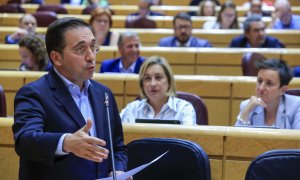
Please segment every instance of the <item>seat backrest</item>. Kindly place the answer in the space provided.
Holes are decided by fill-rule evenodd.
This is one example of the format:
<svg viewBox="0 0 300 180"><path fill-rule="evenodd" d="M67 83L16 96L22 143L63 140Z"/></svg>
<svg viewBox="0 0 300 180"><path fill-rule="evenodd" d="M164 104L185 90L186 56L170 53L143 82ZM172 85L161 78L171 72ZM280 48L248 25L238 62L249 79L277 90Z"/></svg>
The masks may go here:
<svg viewBox="0 0 300 180"><path fill-rule="evenodd" d="M196 124L201 125L208 125L208 111L206 106L203 100L198 96L194 94L186 92L177 91L176 93L178 98L183 99L191 103L193 106L195 110L196 114Z"/></svg>
<svg viewBox="0 0 300 180"><path fill-rule="evenodd" d="M287 94L291 95L300 96L300 88L296 88L292 89L288 89L287 91L284 92Z"/></svg>
<svg viewBox="0 0 300 180"><path fill-rule="evenodd" d="M247 53L243 56L242 61L242 72L244 76L256 76L258 72L258 70L255 65L255 61L263 60L267 59L261 54L253 52L255 53L250 52L252 53Z"/></svg>
<svg viewBox="0 0 300 180"><path fill-rule="evenodd" d="M165 179L180 180L194 180L198 179L203 180L211 180L210 163L207 155L203 149L197 144L193 142L185 140L180 139L164 138L146 138L144 139L134 140L127 145L128 149L128 168L129 170L141 165L147 163L151 161L155 158L167 151L169 151L168 153L156 162L151 165L137 174L132 177L136 180L167 180Z"/></svg>
<svg viewBox="0 0 300 180"><path fill-rule="evenodd" d="M272 150L264 153L260 155L253 160L248 168L246 175L246 180L280 180L285 179L292 180L296 180L300 179L300 173L299 169L300 165L300 150L298 149L292 149L288 150Z"/></svg>
<svg viewBox="0 0 300 180"><path fill-rule="evenodd" d="M125 23L125 27L128 28L155 28L157 27L156 22L150 19L146 18L139 18L138 16L134 16L130 15L128 16L127 17Z"/></svg>
<svg viewBox="0 0 300 180"><path fill-rule="evenodd" d="M36 11L51 11L56 13L57 14L68 14L67 10L64 6L60 4L56 5L52 4L54 5L50 4L52 5L48 4L49 5L44 4L42 5L40 5L37 9Z"/></svg>
<svg viewBox="0 0 300 180"><path fill-rule="evenodd" d="M32 14L36 19L37 21L37 26L40 27L48 27L49 25L50 24L58 19L56 15L57 14L51 11L38 11Z"/></svg>
<svg viewBox="0 0 300 180"><path fill-rule="evenodd" d="M24 13L26 12L25 9L20 6L20 4L16 3L11 3L7 4L4 4L0 6L0 13Z"/></svg>
<svg viewBox="0 0 300 180"><path fill-rule="evenodd" d="M6 99L4 90L0 84L0 117L5 117L7 116L6 107Z"/></svg>
<svg viewBox="0 0 300 180"><path fill-rule="evenodd" d="M90 15L92 11L97 7L95 6L89 6L85 7L82 11L82 14L85 14Z"/></svg>

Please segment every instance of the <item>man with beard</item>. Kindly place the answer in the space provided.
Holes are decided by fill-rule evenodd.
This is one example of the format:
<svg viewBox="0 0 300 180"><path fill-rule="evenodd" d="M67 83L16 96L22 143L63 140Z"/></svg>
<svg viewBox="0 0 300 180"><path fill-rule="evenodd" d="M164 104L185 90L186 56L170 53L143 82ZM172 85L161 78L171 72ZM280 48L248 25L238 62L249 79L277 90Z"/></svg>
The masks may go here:
<svg viewBox="0 0 300 180"><path fill-rule="evenodd" d="M127 31L121 34L120 35L118 41L118 49L121 56L122 57L120 57L116 59L104 60L101 65L100 69L100 73L110 72L119 73L134 73L138 74L141 66L144 61L144 57L140 57L140 51L139 49L141 44L139 36L134 32Z"/></svg>
<svg viewBox="0 0 300 180"><path fill-rule="evenodd" d="M270 36L267 36L265 32L265 23L262 21L261 16L257 15L248 16L243 25L244 30L244 34L237 37L233 38L229 46L230 47L251 48L285 48L284 44L274 37Z"/></svg>
<svg viewBox="0 0 300 180"><path fill-rule="evenodd" d="M185 13L179 13L174 17L173 22L174 36L172 36L166 37L161 39L158 45L164 47L212 47L212 45L206 40L202 39L192 36L192 22L191 17L189 14Z"/></svg>

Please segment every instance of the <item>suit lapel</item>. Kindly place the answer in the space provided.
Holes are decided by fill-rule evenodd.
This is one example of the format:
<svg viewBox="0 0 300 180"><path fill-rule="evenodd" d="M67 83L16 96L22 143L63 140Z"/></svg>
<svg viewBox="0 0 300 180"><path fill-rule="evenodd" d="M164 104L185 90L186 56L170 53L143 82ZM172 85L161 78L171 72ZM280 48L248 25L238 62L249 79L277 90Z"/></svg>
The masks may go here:
<svg viewBox="0 0 300 180"><path fill-rule="evenodd" d="M89 89L89 99L93 110L95 125L95 127L98 139L99 138L104 139L106 132L104 132L107 126L106 115L106 109L104 105L104 93L98 90L94 87L93 83L91 83Z"/></svg>
<svg viewBox="0 0 300 180"><path fill-rule="evenodd" d="M60 78L55 72L53 69L49 74L50 74L49 83L52 90L53 88L53 94L54 98L58 101L63 105L65 110L75 122L78 126L79 128L83 127L86 123L81 113L73 99L67 88L63 82Z"/></svg>

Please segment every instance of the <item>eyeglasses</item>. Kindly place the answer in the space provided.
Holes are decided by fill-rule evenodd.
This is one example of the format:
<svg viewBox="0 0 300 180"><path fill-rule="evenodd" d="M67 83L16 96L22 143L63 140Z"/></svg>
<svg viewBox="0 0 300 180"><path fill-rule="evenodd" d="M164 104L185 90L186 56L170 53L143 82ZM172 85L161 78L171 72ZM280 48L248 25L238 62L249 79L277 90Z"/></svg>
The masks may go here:
<svg viewBox="0 0 300 180"><path fill-rule="evenodd" d="M180 26L175 26L175 29L179 30L186 29L187 30L193 28L191 26L187 25L178 25Z"/></svg>
<svg viewBox="0 0 300 180"><path fill-rule="evenodd" d="M77 55L82 56L86 56L88 53L90 49L92 53L95 54L99 52L100 50L99 46L95 45L93 45L89 48L85 47L79 47L76 49L75 50L71 50L71 52L73 52Z"/></svg>

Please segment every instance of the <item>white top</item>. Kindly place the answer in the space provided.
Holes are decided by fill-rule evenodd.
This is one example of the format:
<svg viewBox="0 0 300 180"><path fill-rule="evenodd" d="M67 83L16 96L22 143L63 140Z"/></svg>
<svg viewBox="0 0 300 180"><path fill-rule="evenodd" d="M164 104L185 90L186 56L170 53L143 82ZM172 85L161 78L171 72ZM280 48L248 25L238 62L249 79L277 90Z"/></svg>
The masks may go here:
<svg viewBox="0 0 300 180"><path fill-rule="evenodd" d="M172 97L169 98L167 103L163 105L163 106L160 112L156 115L152 107L147 101L147 99L137 100L130 103L121 111L120 116L123 123L135 123L135 119L137 118L144 119L158 119L175 120L180 120L182 125L196 125L196 114L193 105L189 102L172 96Z"/></svg>
<svg viewBox="0 0 300 180"><path fill-rule="evenodd" d="M219 23L216 21L207 21L203 24L202 28L205 29L220 29L221 27L220 23Z"/></svg>

